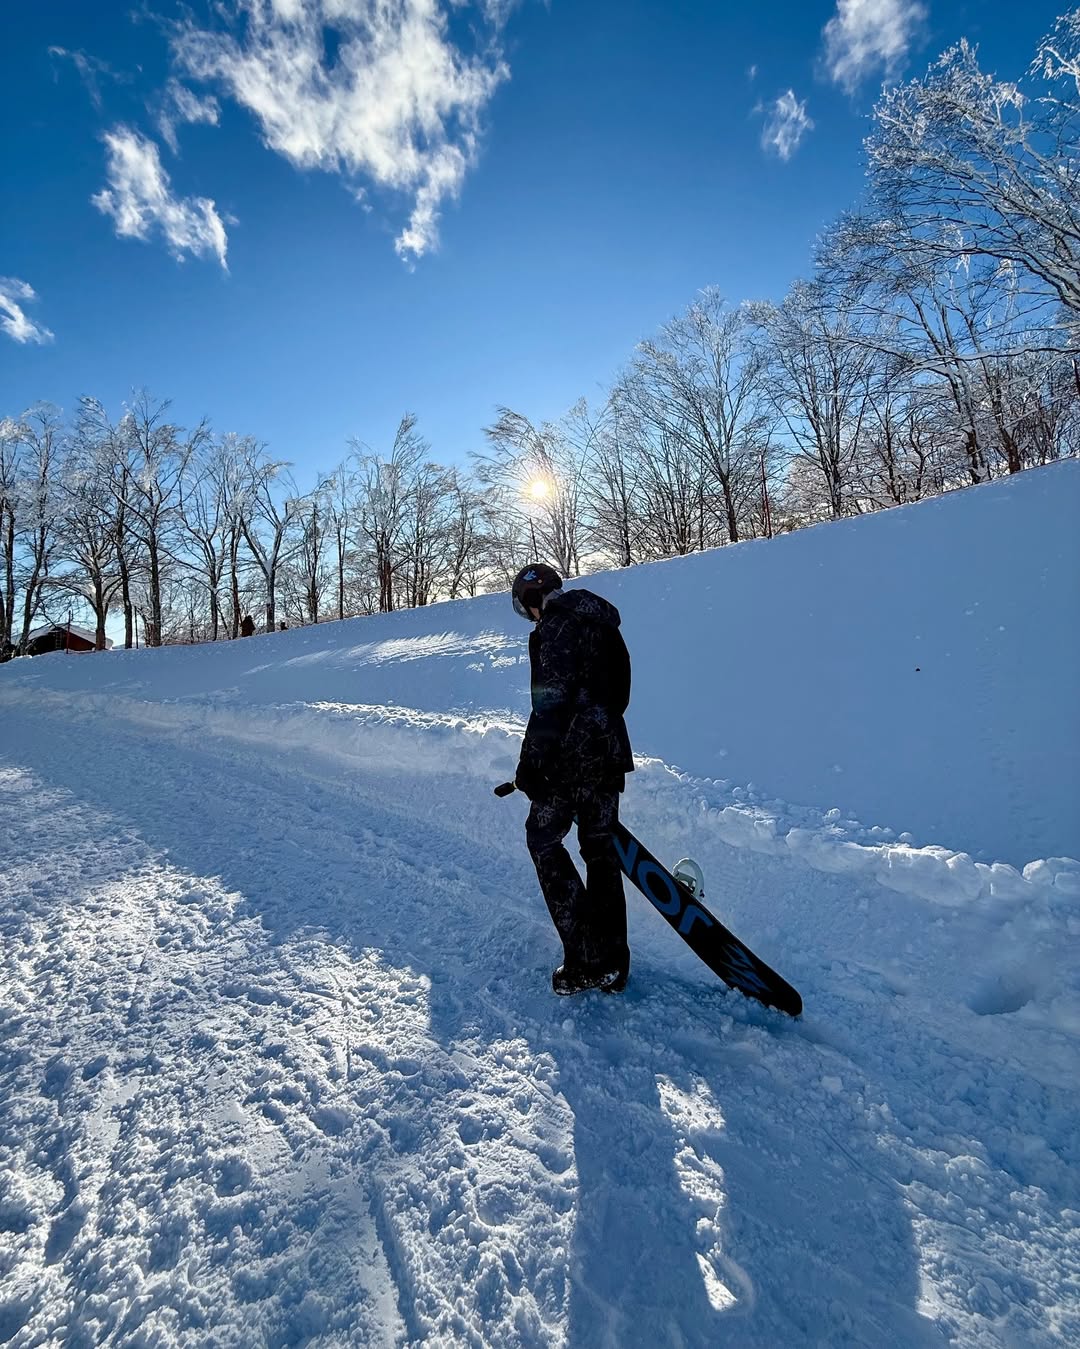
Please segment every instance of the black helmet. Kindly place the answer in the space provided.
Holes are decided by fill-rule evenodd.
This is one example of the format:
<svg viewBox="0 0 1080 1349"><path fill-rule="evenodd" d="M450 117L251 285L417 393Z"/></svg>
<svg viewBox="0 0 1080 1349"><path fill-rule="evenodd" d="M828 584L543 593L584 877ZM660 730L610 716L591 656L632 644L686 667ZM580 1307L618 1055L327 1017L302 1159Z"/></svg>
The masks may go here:
<svg viewBox="0 0 1080 1349"><path fill-rule="evenodd" d="M519 615L531 620L530 608L542 609L545 596L561 589L563 580L554 569L542 563L535 563L527 566L518 573L512 585L512 596L514 608Z"/></svg>

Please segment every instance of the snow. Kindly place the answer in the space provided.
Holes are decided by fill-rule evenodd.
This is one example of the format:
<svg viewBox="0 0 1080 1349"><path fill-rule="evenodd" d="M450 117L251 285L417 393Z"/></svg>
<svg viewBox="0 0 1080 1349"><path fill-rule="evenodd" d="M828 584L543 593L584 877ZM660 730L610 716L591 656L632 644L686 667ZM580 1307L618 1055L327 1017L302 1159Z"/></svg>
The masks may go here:
<svg viewBox="0 0 1080 1349"><path fill-rule="evenodd" d="M634 973L623 997L554 1000L547 985L556 945L522 841L524 801L490 794L513 770L528 691L524 630L503 596L199 647L14 661L0 670L0 1338L14 1346L487 1345L499 1346L1070 1345L1080 1338L1080 825L1076 531L1080 466L1070 463L912 508L588 582L620 605L636 671L631 730L643 758L626 791L624 818L658 856L702 863L709 906L803 993L807 1014L797 1023L726 991L634 893L628 894ZM686 659L664 675L662 649L675 638Z"/></svg>

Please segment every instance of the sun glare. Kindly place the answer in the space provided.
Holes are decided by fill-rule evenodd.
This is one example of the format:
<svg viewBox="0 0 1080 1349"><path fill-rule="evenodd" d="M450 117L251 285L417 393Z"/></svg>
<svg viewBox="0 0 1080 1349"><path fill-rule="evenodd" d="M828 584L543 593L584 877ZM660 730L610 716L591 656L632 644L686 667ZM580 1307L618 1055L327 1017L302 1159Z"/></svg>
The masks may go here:
<svg viewBox="0 0 1080 1349"><path fill-rule="evenodd" d="M527 491L529 496L535 501L541 501L547 498L551 491L551 487L548 480L541 478L535 478L528 485Z"/></svg>

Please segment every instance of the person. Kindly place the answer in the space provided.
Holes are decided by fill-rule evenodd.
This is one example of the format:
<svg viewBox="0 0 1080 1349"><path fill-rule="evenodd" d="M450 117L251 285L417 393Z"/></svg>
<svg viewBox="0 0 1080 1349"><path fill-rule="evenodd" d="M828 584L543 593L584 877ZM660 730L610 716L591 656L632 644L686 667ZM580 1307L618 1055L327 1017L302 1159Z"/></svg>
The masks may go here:
<svg viewBox="0 0 1080 1349"><path fill-rule="evenodd" d="M531 801L525 836L548 910L563 944L564 961L552 974L552 991L563 996L595 987L611 994L623 991L629 974L625 897L615 841L620 796L634 761L624 718L630 695L631 667L616 607L587 589L564 591L559 573L543 563L523 567L512 584L514 610L535 624L529 642L532 705L514 783ZM580 853L587 871L584 884L563 842L575 820Z"/></svg>
<svg viewBox="0 0 1080 1349"><path fill-rule="evenodd" d="M253 618L250 614L246 614L243 619L241 625L241 634L244 638L255 634L255 623Z"/></svg>

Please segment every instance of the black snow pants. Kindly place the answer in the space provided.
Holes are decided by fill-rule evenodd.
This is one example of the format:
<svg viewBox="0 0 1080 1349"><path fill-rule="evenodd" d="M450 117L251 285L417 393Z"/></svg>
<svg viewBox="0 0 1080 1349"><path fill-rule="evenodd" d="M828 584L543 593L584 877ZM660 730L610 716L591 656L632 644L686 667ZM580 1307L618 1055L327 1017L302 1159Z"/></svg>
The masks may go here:
<svg viewBox="0 0 1080 1349"><path fill-rule="evenodd" d="M618 820L619 790L602 788L582 788L572 794L534 799L526 823L526 840L551 917L563 943L566 966L599 971L629 968L625 900L621 873L614 841L614 829ZM579 851L587 869L585 884L562 842L577 818Z"/></svg>

